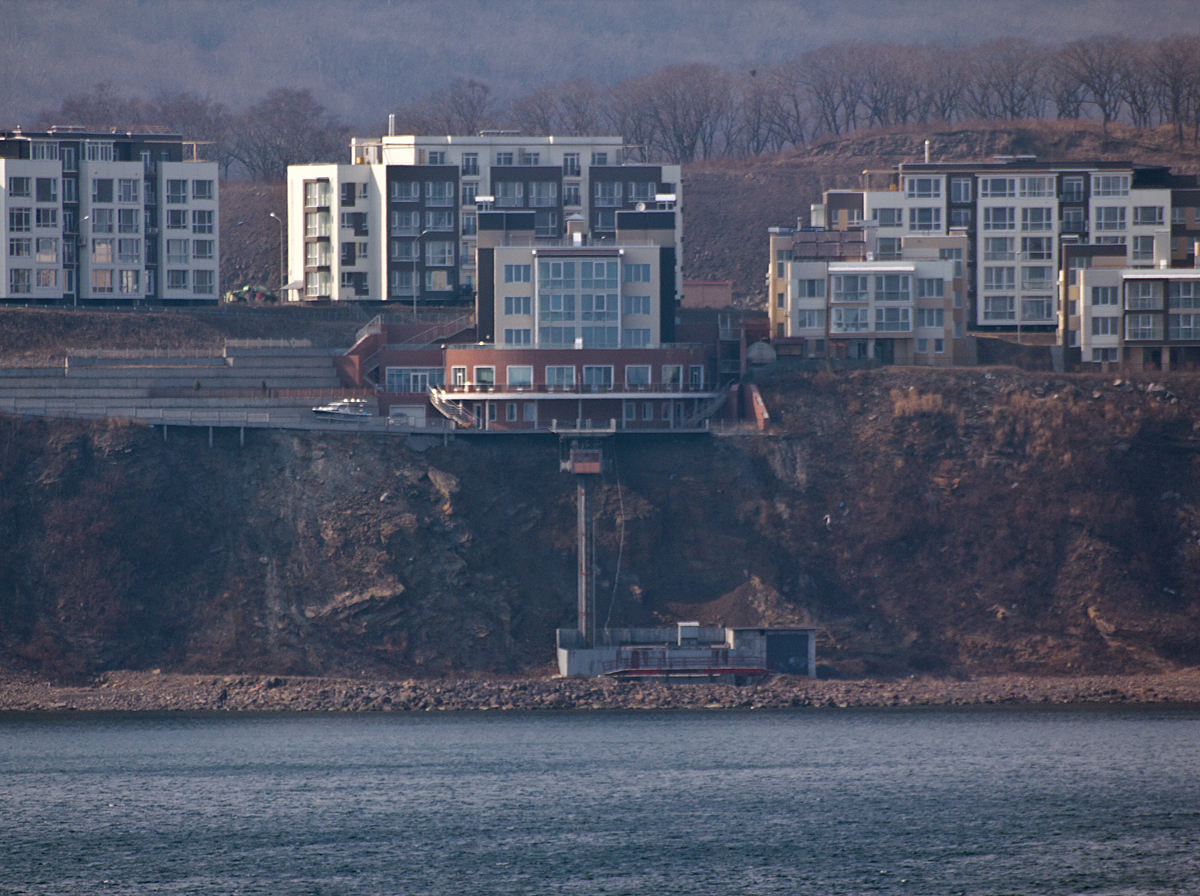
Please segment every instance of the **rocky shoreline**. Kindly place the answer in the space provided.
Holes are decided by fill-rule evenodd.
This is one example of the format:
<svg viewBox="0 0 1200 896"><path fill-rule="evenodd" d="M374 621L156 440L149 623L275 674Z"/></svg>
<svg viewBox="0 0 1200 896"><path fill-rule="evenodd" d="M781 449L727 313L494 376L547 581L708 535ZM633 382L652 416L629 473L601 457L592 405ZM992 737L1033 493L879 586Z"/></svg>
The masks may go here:
<svg viewBox="0 0 1200 896"><path fill-rule="evenodd" d="M0 676L0 712L136 712L181 711L265 712L470 711L776 709L811 707L957 706L999 704L1099 704L1200 705L1200 669L1161 674L1061 677L1011 675L967 680L916 678L894 680L820 681L781 676L744 686L543 678L495 679L486 678L394 680L248 675L194 675L147 672L109 672L84 685L57 684L19 675Z"/></svg>

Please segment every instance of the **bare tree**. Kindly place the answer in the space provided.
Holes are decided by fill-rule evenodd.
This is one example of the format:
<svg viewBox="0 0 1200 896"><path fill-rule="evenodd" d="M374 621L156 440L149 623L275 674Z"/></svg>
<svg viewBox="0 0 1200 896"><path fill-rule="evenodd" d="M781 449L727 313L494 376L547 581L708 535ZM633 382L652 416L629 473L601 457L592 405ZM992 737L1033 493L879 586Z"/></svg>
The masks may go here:
<svg viewBox="0 0 1200 896"><path fill-rule="evenodd" d="M655 150L658 144L658 127L655 115L650 105L650 89L647 79L637 78L624 81L607 91L602 99L601 110L603 125L612 132L623 136L629 152L637 156L638 161L647 162L656 157Z"/></svg>
<svg viewBox="0 0 1200 896"><path fill-rule="evenodd" d="M1195 84L1200 83L1200 37L1193 35L1182 35L1163 39L1155 45L1151 54L1150 65L1153 76L1158 85L1160 106L1164 117L1173 125L1178 143L1182 146L1184 125L1189 120L1190 106Z"/></svg>
<svg viewBox="0 0 1200 896"><path fill-rule="evenodd" d="M600 90L590 79L580 78L571 80L562 85L559 92L559 107L563 133L573 136L585 136L597 133L600 123Z"/></svg>
<svg viewBox="0 0 1200 896"><path fill-rule="evenodd" d="M1145 42L1128 41L1126 47L1126 53L1121 63L1118 90L1129 112L1131 124L1139 128L1153 127L1155 111L1161 108L1160 97L1161 84L1154 78L1152 48Z"/></svg>
<svg viewBox="0 0 1200 896"><path fill-rule="evenodd" d="M548 86L540 88L513 101L509 106L507 117L511 123L525 134L534 135L550 135L559 132L561 119L557 90Z"/></svg>
<svg viewBox="0 0 1200 896"><path fill-rule="evenodd" d="M923 79L927 85L930 116L949 122L962 119L963 112L965 81L969 67L965 53L957 49L938 47L929 52L922 61L925 70Z"/></svg>
<svg viewBox="0 0 1200 896"><path fill-rule="evenodd" d="M231 154L256 180L283 179L289 165L334 160L344 152L350 131L314 99L310 91L276 87L264 99L247 109L235 122L237 136Z"/></svg>
<svg viewBox="0 0 1200 896"><path fill-rule="evenodd" d="M204 145L197 148L198 157L205 157L218 163L224 176L228 177L230 168L234 160L232 116L224 106L210 98L189 92L171 94L161 94L155 99L154 104L159 122L186 138Z"/></svg>
<svg viewBox="0 0 1200 896"><path fill-rule="evenodd" d="M800 59L794 59L772 68L768 76L772 84L772 94L774 98L775 131L781 143L780 148L789 144L796 146L803 145L807 137L811 114L803 64Z"/></svg>
<svg viewBox="0 0 1200 896"><path fill-rule="evenodd" d="M63 124L80 125L91 130L105 131L111 128L122 129L157 124L157 111L153 105L140 98L127 97L119 94L113 82L106 81L95 84L90 93L67 96L58 110L47 110L42 113L38 121L44 126Z"/></svg>
<svg viewBox="0 0 1200 896"><path fill-rule="evenodd" d="M1086 94L1085 88L1074 65L1067 60L1059 53L1055 53L1051 57L1044 75L1047 94L1050 101L1054 105L1056 117L1062 120L1075 120L1081 117Z"/></svg>
<svg viewBox="0 0 1200 896"><path fill-rule="evenodd" d="M496 125L498 116L496 103L487 84L473 79L456 78L446 90L436 93L433 98L434 114L441 117L447 134L468 135L477 134L482 130Z"/></svg>
<svg viewBox="0 0 1200 896"><path fill-rule="evenodd" d="M688 162L711 155L721 119L731 101L727 74L715 66L700 64L668 66L649 77L647 84L647 99L657 127L658 138L666 155L675 162Z"/></svg>
<svg viewBox="0 0 1200 896"><path fill-rule="evenodd" d="M1128 40L1115 36L1096 36L1067 44L1061 52L1064 63L1086 91L1087 100L1098 108L1106 132L1109 122L1117 119L1124 101L1121 86L1124 61L1128 54Z"/></svg>
<svg viewBox="0 0 1200 896"><path fill-rule="evenodd" d="M860 70L863 49L860 45L843 43L829 46L804 54L801 59L816 119L815 135L824 132L838 134L852 130L857 126L863 86Z"/></svg>

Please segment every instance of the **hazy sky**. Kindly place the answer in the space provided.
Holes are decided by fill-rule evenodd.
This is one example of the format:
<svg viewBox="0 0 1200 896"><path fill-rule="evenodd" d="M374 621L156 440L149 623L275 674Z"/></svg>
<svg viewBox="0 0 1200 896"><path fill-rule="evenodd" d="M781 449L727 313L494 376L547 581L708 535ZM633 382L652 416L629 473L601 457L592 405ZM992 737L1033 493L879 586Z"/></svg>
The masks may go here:
<svg viewBox="0 0 1200 896"><path fill-rule="evenodd" d="M395 106L463 76L485 80L504 98L543 84L586 75L605 85L675 62L703 60L733 69L756 67L838 41L972 44L998 36L1022 36L1053 44L1100 32L1150 38L1200 30L1198 0L761 0L307 0L0 0L0 64L7 75L0 89L0 124L30 124L41 109L57 108L64 96L88 91L97 81L111 81L128 94L151 97L160 91L195 90L239 109L275 86L306 87L350 124L376 124Z"/></svg>

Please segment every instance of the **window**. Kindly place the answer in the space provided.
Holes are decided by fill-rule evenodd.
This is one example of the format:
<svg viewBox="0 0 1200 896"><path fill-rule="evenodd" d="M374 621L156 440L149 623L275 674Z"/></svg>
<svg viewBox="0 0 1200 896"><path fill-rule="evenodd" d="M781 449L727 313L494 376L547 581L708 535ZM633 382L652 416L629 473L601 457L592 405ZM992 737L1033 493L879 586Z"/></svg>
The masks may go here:
<svg viewBox="0 0 1200 896"><path fill-rule="evenodd" d="M1055 178L1051 176L1034 176L1030 177L1020 177L1019 182L1019 196L1025 198L1053 198L1055 194L1054 184Z"/></svg>
<svg viewBox="0 0 1200 896"><path fill-rule="evenodd" d="M869 329L868 308L834 308L831 330L834 333L865 332Z"/></svg>
<svg viewBox="0 0 1200 896"><path fill-rule="evenodd" d="M1099 235L1094 238L1094 243L1097 245L1119 245L1123 246L1126 244L1126 240L1125 236L1099 236Z"/></svg>
<svg viewBox="0 0 1200 896"><path fill-rule="evenodd" d="M689 365L689 386L698 389L702 389L704 385L704 365Z"/></svg>
<svg viewBox="0 0 1200 896"><path fill-rule="evenodd" d="M305 183L305 205L309 207L316 206L325 206L329 205L328 196L328 182L311 183ZM167 179L166 202L170 204L183 204L187 202L187 181L180 179ZM316 188L324 186L324 190L320 192ZM323 195L323 202L319 197Z"/></svg>
<svg viewBox="0 0 1200 896"><path fill-rule="evenodd" d="M928 353L928 338L916 338L916 352L919 354L924 354Z"/></svg>
<svg viewBox="0 0 1200 896"><path fill-rule="evenodd" d="M1054 316L1054 303L1052 298L1048 296L1030 296L1022 298L1022 319L1028 321L1050 321Z"/></svg>
<svg viewBox="0 0 1200 896"><path fill-rule="evenodd" d="M895 227L903 225L903 210L898 208L878 208L873 210L872 217L880 227Z"/></svg>
<svg viewBox="0 0 1200 896"><path fill-rule="evenodd" d="M575 366L547 366L545 369L546 385L553 389L573 389L575 384Z"/></svg>
<svg viewBox="0 0 1200 896"><path fill-rule="evenodd" d="M1094 362L1114 362L1118 360L1118 348L1092 348L1091 359Z"/></svg>
<svg viewBox="0 0 1200 896"><path fill-rule="evenodd" d="M627 315L647 315L651 314L651 296L626 295L623 297L624 303L623 313Z"/></svg>
<svg viewBox="0 0 1200 896"><path fill-rule="evenodd" d="M10 208L9 213L9 228L10 232L30 232L32 228L32 210L28 208Z"/></svg>
<svg viewBox="0 0 1200 896"><path fill-rule="evenodd" d="M833 275L833 302L864 302L868 300L868 277L859 275Z"/></svg>
<svg viewBox="0 0 1200 896"><path fill-rule="evenodd" d="M425 186L425 205L435 207L453 207L456 195L454 181L426 181Z"/></svg>
<svg viewBox="0 0 1200 896"><path fill-rule="evenodd" d="M394 393L425 393L430 386L444 386L445 377L443 368L437 367L430 368L416 367L387 367L385 375L385 381L386 391ZM454 368L458 370L462 370L465 382L465 371L461 368Z"/></svg>
<svg viewBox="0 0 1200 896"><path fill-rule="evenodd" d="M941 208L914 208L909 210L909 232L922 232L941 231Z"/></svg>
<svg viewBox="0 0 1200 896"><path fill-rule="evenodd" d="M1021 241L1022 251L1021 256L1023 260L1053 260L1053 239L1049 237L1023 237Z"/></svg>
<svg viewBox="0 0 1200 896"><path fill-rule="evenodd" d="M140 263L140 253L141 241L137 239L119 239L117 242L117 258L118 262L127 264Z"/></svg>
<svg viewBox="0 0 1200 896"><path fill-rule="evenodd" d="M1049 266L1023 266L1021 270L1021 286L1023 290L1043 291L1053 289L1055 285L1054 270Z"/></svg>
<svg viewBox="0 0 1200 896"><path fill-rule="evenodd" d="M94 239L92 242L92 253L91 262L97 264L109 264L113 263L113 239Z"/></svg>
<svg viewBox="0 0 1200 896"><path fill-rule="evenodd" d="M911 301L911 277L907 275L893 274L877 275L875 279L875 301Z"/></svg>
<svg viewBox="0 0 1200 896"><path fill-rule="evenodd" d="M619 332L616 326L585 326L580 328L580 333L584 348L614 348L619 346Z"/></svg>
<svg viewBox="0 0 1200 896"><path fill-rule="evenodd" d="M1153 281L1133 281L1125 283L1126 297L1125 310L1158 310L1162 308L1162 295L1161 282Z"/></svg>
<svg viewBox="0 0 1200 896"><path fill-rule="evenodd" d="M494 184L493 190L496 208L507 208L522 207L524 203L523 199L524 187L522 183L501 181Z"/></svg>
<svg viewBox="0 0 1200 896"><path fill-rule="evenodd" d="M506 328L504 331L504 344L509 345L527 345L531 344L531 330L528 328Z"/></svg>
<svg viewBox="0 0 1200 896"><path fill-rule="evenodd" d="M193 293L200 295L211 295L214 291L214 272L209 270L197 270L193 272Z"/></svg>
<svg viewBox="0 0 1200 896"><path fill-rule="evenodd" d="M454 266L455 241L447 241L431 240L424 244L425 266Z"/></svg>
<svg viewBox="0 0 1200 896"><path fill-rule="evenodd" d="M508 167L514 165L514 156L512 151L498 151L495 155L495 166Z"/></svg>
<svg viewBox="0 0 1200 896"><path fill-rule="evenodd" d="M563 202L564 206L573 207L577 207L581 205L581 198L580 185L577 183L563 185Z"/></svg>
<svg viewBox="0 0 1200 896"><path fill-rule="evenodd" d="M617 294L584 294L580 296L581 319L585 321L604 321L617 319Z"/></svg>
<svg viewBox="0 0 1200 896"><path fill-rule="evenodd" d="M532 366L524 365L519 366L508 366L506 370L506 384L509 389L524 389L531 388L533 384L533 370ZM515 404L514 409L513 419L515 419Z"/></svg>
<svg viewBox="0 0 1200 896"><path fill-rule="evenodd" d="M32 238L10 238L9 242L8 253L10 257L32 257Z"/></svg>
<svg viewBox="0 0 1200 896"><path fill-rule="evenodd" d="M1168 302L1169 307L1173 309L1200 309L1200 281L1173 281L1169 283Z"/></svg>
<svg viewBox="0 0 1200 896"><path fill-rule="evenodd" d="M652 182L640 182L630 181L627 185L627 192L628 200L632 202L642 201L644 202L653 201L656 193L656 183Z"/></svg>
<svg viewBox="0 0 1200 896"><path fill-rule="evenodd" d="M504 314L509 316L514 315L528 315L532 314L531 307L532 300L530 296L506 296L504 299Z"/></svg>
<svg viewBox="0 0 1200 896"><path fill-rule="evenodd" d="M895 308L876 308L876 321L875 328L877 332L906 332L911 331L911 309L903 307Z"/></svg>
<svg viewBox="0 0 1200 896"><path fill-rule="evenodd" d="M59 159L59 146L57 142L53 141L32 141L31 146L31 154L30 156L32 160L46 160L53 161Z"/></svg>
<svg viewBox="0 0 1200 896"><path fill-rule="evenodd" d="M1177 206L1172 208L1172 225L1186 226L1186 221L1185 208L1183 207Z"/></svg>
<svg viewBox="0 0 1200 896"><path fill-rule="evenodd" d="M32 198L32 178L25 176L11 176L9 179L9 194L10 198Z"/></svg>
<svg viewBox="0 0 1200 896"><path fill-rule="evenodd" d="M98 141L88 140L85 145L86 160L90 162L98 161L105 162L109 162L113 161L114 142L110 141Z"/></svg>
<svg viewBox="0 0 1200 896"><path fill-rule="evenodd" d="M368 221L370 216L365 212L342 212L340 216L340 226L342 229L353 230L355 236L365 236L369 235Z"/></svg>
<svg viewBox="0 0 1200 896"><path fill-rule="evenodd" d="M404 181L391 182L391 201L412 202L420 201L420 184L416 182Z"/></svg>
<svg viewBox="0 0 1200 896"><path fill-rule="evenodd" d="M1096 207L1094 229L1098 231L1113 231L1126 230L1126 209L1122 206L1115 207Z"/></svg>
<svg viewBox="0 0 1200 896"><path fill-rule="evenodd" d="M1009 266L1002 267L984 267L984 290L1015 290L1015 267Z"/></svg>
<svg viewBox="0 0 1200 896"><path fill-rule="evenodd" d="M169 229L187 229L188 225L188 218L186 209L168 209L166 212L166 227ZM322 216L315 214L306 215L306 226L309 223L307 219L311 218L315 221ZM314 223L312 236L318 235L317 228ZM328 235L327 226L323 235Z"/></svg>
<svg viewBox="0 0 1200 896"><path fill-rule="evenodd" d="M113 292L113 270L92 270L92 292L105 294Z"/></svg>
<svg viewBox="0 0 1200 896"><path fill-rule="evenodd" d="M929 328L944 329L944 309L936 308L938 309L916 309L916 326L919 328Z"/></svg>
<svg viewBox="0 0 1200 896"><path fill-rule="evenodd" d="M32 269L9 268L9 290L10 294L27 294L32 292L33 277L33 273Z"/></svg>
<svg viewBox="0 0 1200 896"><path fill-rule="evenodd" d="M911 198L939 198L941 194L941 178L931 178L909 177L906 181L906 197Z"/></svg>
<svg viewBox="0 0 1200 896"><path fill-rule="evenodd" d="M1176 340L1193 340L1200 339L1200 314L1192 313L1169 314L1169 338Z"/></svg>
<svg viewBox="0 0 1200 896"><path fill-rule="evenodd" d="M1156 226L1164 224L1164 208L1155 206L1140 206L1133 209L1133 225L1150 225Z"/></svg>
<svg viewBox="0 0 1200 896"><path fill-rule="evenodd" d="M331 296L332 290L332 279L329 271L319 271L315 272L306 272L305 277L305 297L310 298L319 298ZM182 271L184 281L182 287L175 288L186 288L186 271ZM168 279L175 272L168 271Z"/></svg>
<svg viewBox="0 0 1200 896"><path fill-rule="evenodd" d="M425 214L425 230L430 231L454 231L454 215L453 211L427 211Z"/></svg>
<svg viewBox="0 0 1200 896"><path fill-rule="evenodd" d="M1125 317L1126 329L1125 339L1129 341L1139 341L1152 340L1157 341L1162 339L1162 316L1155 314L1130 314Z"/></svg>
<svg viewBox="0 0 1200 896"><path fill-rule="evenodd" d="M622 331L622 343L625 347L632 348L648 347L651 343L651 328L624 328Z"/></svg>
<svg viewBox="0 0 1200 896"><path fill-rule="evenodd" d="M613 384L613 367L606 365L583 365L583 387L592 391L604 389L611 389Z"/></svg>
<svg viewBox="0 0 1200 896"><path fill-rule="evenodd" d="M1116 306L1118 303L1118 287L1114 286L1095 286L1091 288L1091 302L1092 306Z"/></svg>
<svg viewBox="0 0 1200 896"><path fill-rule="evenodd" d="M53 264L58 262L58 240L54 238L38 238L36 241L36 255L35 259L38 263L45 264Z"/></svg>
<svg viewBox="0 0 1200 896"><path fill-rule="evenodd" d="M427 291L446 291L451 289L452 285L450 272L443 270L426 270L424 277L424 289Z"/></svg>
<svg viewBox="0 0 1200 896"><path fill-rule="evenodd" d="M596 213L595 218L594 229L598 231L611 231L615 229L615 212L611 210L601 210Z"/></svg>
<svg viewBox="0 0 1200 896"><path fill-rule="evenodd" d="M651 264L626 264L624 267L624 282L629 283L649 283L651 276Z"/></svg>
<svg viewBox="0 0 1200 896"><path fill-rule="evenodd" d="M1015 242L1013 238L997 237L986 237L984 241L984 261L999 261L1014 260L1015 255L1014 250Z"/></svg>
<svg viewBox="0 0 1200 896"><path fill-rule="evenodd" d="M825 296L825 288L826 284L824 279L806 279L797 281L798 285L797 294L799 298L808 299L823 299Z"/></svg>
<svg viewBox="0 0 1200 896"><path fill-rule="evenodd" d="M880 260L898 260L901 256L902 243L900 238L892 238L880 237L877 241L877 258Z"/></svg>
<svg viewBox="0 0 1200 896"><path fill-rule="evenodd" d="M1080 233L1086 231L1086 226L1085 211L1083 207L1064 207L1062 211L1062 221L1061 228L1064 233Z"/></svg>
<svg viewBox="0 0 1200 896"><path fill-rule="evenodd" d="M1010 198L1016 196L1016 179L1004 177L986 177L979 180L979 192L980 198Z"/></svg>
<svg viewBox="0 0 1200 896"><path fill-rule="evenodd" d="M984 209L984 231L1015 230L1015 209L1011 207L992 207Z"/></svg>
<svg viewBox="0 0 1200 896"><path fill-rule="evenodd" d="M950 201L953 203L967 203L972 201L972 182L970 178L950 178Z"/></svg>
<svg viewBox="0 0 1200 896"><path fill-rule="evenodd" d="M94 208L91 213L92 225L90 230L94 233L113 233L113 209L101 208Z"/></svg>
<svg viewBox="0 0 1200 896"><path fill-rule="evenodd" d="M562 170L564 176L577 177L581 176L580 157L578 153L564 153L563 157Z"/></svg>
<svg viewBox="0 0 1200 896"><path fill-rule="evenodd" d="M524 282L526 283L531 282L531 272L532 266L529 264L504 264L504 283Z"/></svg>
<svg viewBox="0 0 1200 896"><path fill-rule="evenodd" d="M558 184L554 182L534 182L529 184L529 206L534 207L552 207L557 205Z"/></svg>
<svg viewBox="0 0 1200 896"><path fill-rule="evenodd" d="M599 181L594 184L595 206L600 207L614 207L622 204L622 183L609 181L610 182Z"/></svg>
<svg viewBox="0 0 1200 896"><path fill-rule="evenodd" d="M57 289L59 285L59 268L39 268L36 272L36 286L41 289Z"/></svg>
<svg viewBox="0 0 1200 896"><path fill-rule="evenodd" d="M394 271L389 272L389 292L390 296L395 297L412 296L414 291L413 284L413 272L410 270Z"/></svg>
<svg viewBox="0 0 1200 896"><path fill-rule="evenodd" d="M1084 193L1084 178L1081 176L1069 176L1063 178L1063 183L1061 201L1066 202L1083 202L1085 198Z"/></svg>
<svg viewBox="0 0 1200 896"><path fill-rule="evenodd" d="M625 386L648 386L651 382L651 369L650 365L627 365L625 368Z"/></svg>
<svg viewBox="0 0 1200 896"><path fill-rule="evenodd" d="M797 325L799 329L824 329L825 325L825 309L806 309L797 311Z"/></svg>
<svg viewBox="0 0 1200 896"><path fill-rule="evenodd" d="M1131 260L1135 262L1140 261L1153 261L1154 257L1154 236L1133 236L1132 241Z"/></svg>
<svg viewBox="0 0 1200 896"><path fill-rule="evenodd" d="M53 228L57 229L58 223L58 211L57 207L38 207L35 212L35 226L39 228Z"/></svg>
<svg viewBox="0 0 1200 896"><path fill-rule="evenodd" d="M608 166L608 154L605 152L593 152L591 155L591 166Z"/></svg>
<svg viewBox="0 0 1200 896"><path fill-rule="evenodd" d="M917 298L924 299L943 298L944 294L944 280L940 278L917 278Z"/></svg>
<svg viewBox="0 0 1200 896"><path fill-rule="evenodd" d="M407 236L417 236L420 232L420 212L414 211L391 211L390 216L391 231L394 235Z"/></svg>
<svg viewBox="0 0 1200 896"><path fill-rule="evenodd" d="M1091 336L1115 336L1119 335L1119 317L1111 316L1091 317Z"/></svg>
<svg viewBox="0 0 1200 896"><path fill-rule="evenodd" d="M117 210L118 226L118 233L133 234L139 233L140 227L141 210L137 208L123 208Z"/></svg>
<svg viewBox="0 0 1200 896"><path fill-rule="evenodd" d="M1053 230L1053 208L1022 208L1021 212L1022 222L1022 231L1048 231Z"/></svg>
<svg viewBox="0 0 1200 896"><path fill-rule="evenodd" d="M167 247L167 257L166 259L168 264L187 264L189 259L189 240L183 239L170 239L166 241ZM316 258L307 258L306 263L311 261L315 267ZM314 248L318 244L309 244Z"/></svg>
<svg viewBox="0 0 1200 896"><path fill-rule="evenodd" d="M460 248L460 262L463 267L473 267L476 262L476 244L471 241L462 241Z"/></svg>
<svg viewBox="0 0 1200 896"><path fill-rule="evenodd" d="M1094 196L1108 197L1123 196L1129 196L1130 179L1129 175L1092 175L1092 192Z"/></svg>
<svg viewBox="0 0 1200 896"><path fill-rule="evenodd" d="M36 202L55 203L58 201L58 178L36 178Z"/></svg>
<svg viewBox="0 0 1200 896"><path fill-rule="evenodd" d="M462 183L460 190L461 200L461 205L474 208L476 204L476 199L478 192L478 183Z"/></svg>
<svg viewBox="0 0 1200 896"><path fill-rule="evenodd" d="M77 171L77 162L76 149L73 147L61 147L61 154L63 171L68 172L72 172Z"/></svg>
<svg viewBox="0 0 1200 896"><path fill-rule="evenodd" d="M462 175L467 176L479 176L479 168L478 153L462 153L460 166Z"/></svg>
<svg viewBox="0 0 1200 896"><path fill-rule="evenodd" d="M468 236L472 236L477 234L477 215L470 213L463 213L461 217L462 231L463 235Z"/></svg>
<svg viewBox="0 0 1200 896"><path fill-rule="evenodd" d="M972 216L970 208L953 208L950 212L950 219L949 224L951 228L968 229L971 225Z"/></svg>
<svg viewBox="0 0 1200 896"><path fill-rule="evenodd" d="M1008 321L1015 320L1015 298L1011 296L986 296L984 300L984 321Z"/></svg>
<svg viewBox="0 0 1200 896"><path fill-rule="evenodd" d="M130 178L122 178L117 180L117 201L123 203L135 203L139 202L139 180Z"/></svg>

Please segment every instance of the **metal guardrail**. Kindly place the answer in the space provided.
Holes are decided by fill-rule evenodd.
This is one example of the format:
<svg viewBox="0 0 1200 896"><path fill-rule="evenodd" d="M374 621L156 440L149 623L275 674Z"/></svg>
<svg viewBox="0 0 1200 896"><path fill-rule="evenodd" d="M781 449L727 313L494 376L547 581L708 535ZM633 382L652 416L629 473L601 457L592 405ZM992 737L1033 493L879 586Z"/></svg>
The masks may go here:
<svg viewBox="0 0 1200 896"><path fill-rule="evenodd" d="M210 349L200 348L144 348L114 349L90 348L67 348L63 354L68 358L84 358L125 360L144 359L173 359L218 358L222 357L222 348L215 347Z"/></svg>
<svg viewBox="0 0 1200 896"><path fill-rule="evenodd" d="M268 349L291 348L311 348L324 346L315 346L312 340L307 338L273 339L239 338L241 339L225 339L224 344L225 349Z"/></svg>

